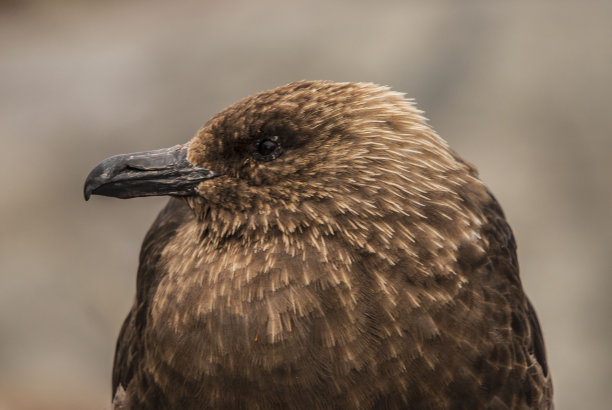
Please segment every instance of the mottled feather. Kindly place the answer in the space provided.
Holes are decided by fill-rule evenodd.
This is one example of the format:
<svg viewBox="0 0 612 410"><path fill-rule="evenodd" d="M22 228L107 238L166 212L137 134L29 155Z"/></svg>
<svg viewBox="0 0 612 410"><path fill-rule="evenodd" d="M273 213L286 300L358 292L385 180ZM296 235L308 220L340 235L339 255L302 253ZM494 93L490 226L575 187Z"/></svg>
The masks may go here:
<svg viewBox="0 0 612 410"><path fill-rule="evenodd" d="M515 240L498 203L478 178L474 167L460 159L430 127L411 101L384 87L361 83L297 82L249 97L218 113L199 132L189 144L189 162L219 172L222 176L199 184L196 195L171 199L146 235L140 257L136 301L123 326L117 344L113 376L113 394L116 408L295 408L362 408L469 409L552 408L552 389L540 326L520 282ZM253 154L259 140L278 137L284 150L278 158L265 162Z"/></svg>

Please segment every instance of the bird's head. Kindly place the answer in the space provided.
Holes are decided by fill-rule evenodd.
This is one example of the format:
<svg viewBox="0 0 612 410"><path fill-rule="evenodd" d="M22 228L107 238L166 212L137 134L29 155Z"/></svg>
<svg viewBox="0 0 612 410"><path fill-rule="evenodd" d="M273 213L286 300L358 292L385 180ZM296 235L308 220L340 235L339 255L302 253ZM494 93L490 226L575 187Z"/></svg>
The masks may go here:
<svg viewBox="0 0 612 410"><path fill-rule="evenodd" d="M201 219L212 218L225 224L224 230L234 231L239 226L282 225L280 230L293 229L298 225L322 224L346 215L370 217L392 213L417 214L430 192L444 192L445 180L461 167L464 175L466 166L457 160L445 143L428 126L418 110L401 94L371 83L336 83L319 81L293 83L247 97L225 109L208 121L190 142L169 149L114 156L104 161L91 172L85 184L85 199L93 194L127 198L142 196L167 195L183 197Z"/></svg>

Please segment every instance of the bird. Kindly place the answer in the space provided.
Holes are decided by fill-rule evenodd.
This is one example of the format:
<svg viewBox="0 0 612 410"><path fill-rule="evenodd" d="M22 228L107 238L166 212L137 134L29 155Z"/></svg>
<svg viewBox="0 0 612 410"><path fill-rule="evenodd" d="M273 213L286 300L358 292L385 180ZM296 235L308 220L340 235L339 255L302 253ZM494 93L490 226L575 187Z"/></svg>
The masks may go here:
<svg viewBox="0 0 612 410"><path fill-rule="evenodd" d="M519 273L516 242L499 203L479 178L476 168L458 156L434 130L412 99L387 87L369 83L298 81L246 97L213 116L189 142L166 149L117 155L103 161L86 177L84 199L99 195L121 198L171 196L144 237L139 259L135 301L124 322L117 341L112 378L112 405L118 409L205 409L228 408L263 409L553 409L552 386L541 329L534 309L523 289Z"/></svg>

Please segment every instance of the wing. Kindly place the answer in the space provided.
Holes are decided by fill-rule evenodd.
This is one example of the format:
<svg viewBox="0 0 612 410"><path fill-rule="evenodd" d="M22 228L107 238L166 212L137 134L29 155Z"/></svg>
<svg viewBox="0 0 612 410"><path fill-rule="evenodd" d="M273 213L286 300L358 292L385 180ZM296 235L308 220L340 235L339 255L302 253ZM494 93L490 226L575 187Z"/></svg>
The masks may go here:
<svg viewBox="0 0 612 410"><path fill-rule="evenodd" d="M429 327L424 327L417 323L417 329L440 329L437 339L432 337L426 342L421 341L424 354L434 362L440 363L439 367L431 372L425 368L422 372L423 392L430 386L448 386L440 389L438 407L449 407L450 402L462 408L530 408L547 409L552 408L552 384L547 364L542 334L535 312L523 289L520 278L515 239L502 210L495 198L481 185L475 185L459 192L466 207L481 216L482 223L477 239L470 239L457 248L455 270L468 279L453 296L452 302L445 304L433 303L413 311L412 317L421 313L432 318ZM482 250L474 251L472 246L480 246ZM414 327L415 323L413 319L408 325ZM424 406L430 406L426 400Z"/></svg>
<svg viewBox="0 0 612 410"><path fill-rule="evenodd" d="M117 341L114 362L112 378L112 394L114 398L114 407L121 408L121 402L125 397L130 383L134 378L140 366L143 345L142 334L146 326L147 316L153 294L158 283L165 273L159 262L161 253L170 240L176 235L176 231L180 226L195 218L185 203L177 199L171 199L159 214L146 235L141 249L137 279L136 300L123 324Z"/></svg>
<svg viewBox="0 0 612 410"><path fill-rule="evenodd" d="M497 366L497 375L505 375L499 378L494 376L487 380L483 384L497 390L496 398L512 408L552 408L552 383L548 368L542 332L534 308L525 294L520 281L515 239L500 207L493 195L489 193L491 200L483 209L489 224L483 234L490 245L488 262L483 266L486 278L485 285L490 291L484 292L485 298L489 297L498 301L496 309L500 317L495 324L499 332L508 334L511 342L507 349L496 345L492 355L488 360L493 366L490 373L494 373ZM499 404L494 398L491 407ZM497 385L493 386L495 379L499 379Z"/></svg>

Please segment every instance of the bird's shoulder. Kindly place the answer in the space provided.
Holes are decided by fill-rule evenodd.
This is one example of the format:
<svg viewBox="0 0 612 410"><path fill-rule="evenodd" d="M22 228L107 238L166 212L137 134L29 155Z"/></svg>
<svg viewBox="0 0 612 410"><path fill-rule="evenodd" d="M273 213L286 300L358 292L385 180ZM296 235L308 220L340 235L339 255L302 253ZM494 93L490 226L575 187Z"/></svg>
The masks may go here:
<svg viewBox="0 0 612 410"><path fill-rule="evenodd" d="M497 390L494 399L517 408L551 408L552 384L547 362L542 332L535 310L524 291L520 278L516 240L503 211L495 197L485 188L486 199L480 201L484 222L481 233L483 242L487 248L483 259L473 266L471 275L480 295L485 321L482 335L495 336L481 346L489 348L489 357L482 363L481 370L482 385L492 390Z"/></svg>
<svg viewBox="0 0 612 410"><path fill-rule="evenodd" d="M112 378L112 390L115 408L121 408L122 401L127 400L128 386L141 366L142 354L144 349L142 337L147 324L147 319L153 292L163 274L163 269L160 265L160 259L163 250L175 235L180 226L191 221L194 217L187 206L183 201L173 198L168 201L166 205L160 212L145 236L141 249L137 279L137 297L121 328L116 346Z"/></svg>

